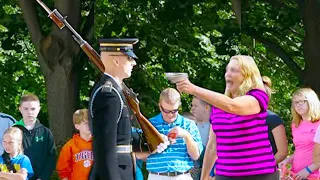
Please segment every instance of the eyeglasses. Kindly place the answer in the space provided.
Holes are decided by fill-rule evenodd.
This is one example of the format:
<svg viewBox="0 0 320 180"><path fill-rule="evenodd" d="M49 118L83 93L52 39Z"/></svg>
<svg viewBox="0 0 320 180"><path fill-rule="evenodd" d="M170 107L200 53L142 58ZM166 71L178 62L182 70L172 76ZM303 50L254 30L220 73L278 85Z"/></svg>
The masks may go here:
<svg viewBox="0 0 320 180"><path fill-rule="evenodd" d="M170 114L174 114L178 112L180 110L178 108L173 110L169 110L165 109L160 105L160 107L161 111L162 111L167 114L172 113Z"/></svg>
<svg viewBox="0 0 320 180"><path fill-rule="evenodd" d="M134 61L134 58L131 57L124 54L122 55L108 55L111 56L126 56L128 61Z"/></svg>
<svg viewBox="0 0 320 180"><path fill-rule="evenodd" d="M308 101L306 100L296 100L298 101L294 101L291 103L295 106L302 105Z"/></svg>

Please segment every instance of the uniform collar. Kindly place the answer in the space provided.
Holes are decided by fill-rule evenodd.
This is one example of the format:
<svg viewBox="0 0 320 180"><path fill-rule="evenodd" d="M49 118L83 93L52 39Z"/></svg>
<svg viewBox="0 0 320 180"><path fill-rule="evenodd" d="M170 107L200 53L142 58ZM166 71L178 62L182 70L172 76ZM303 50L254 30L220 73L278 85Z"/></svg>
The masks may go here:
<svg viewBox="0 0 320 180"><path fill-rule="evenodd" d="M116 82L118 86L122 88L121 83L118 79L114 78L113 76L108 73L104 72L104 75L106 75L110 77Z"/></svg>

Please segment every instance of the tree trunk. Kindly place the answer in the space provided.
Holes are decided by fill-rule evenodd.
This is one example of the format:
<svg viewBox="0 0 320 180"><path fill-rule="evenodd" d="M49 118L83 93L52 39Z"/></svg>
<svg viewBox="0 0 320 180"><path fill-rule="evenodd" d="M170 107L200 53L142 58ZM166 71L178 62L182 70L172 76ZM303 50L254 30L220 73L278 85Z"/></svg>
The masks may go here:
<svg viewBox="0 0 320 180"><path fill-rule="evenodd" d="M49 36L41 42L40 52L45 61L48 66L41 66L41 69L45 77L47 96L47 101L49 116L49 125L54 135L57 144L63 143L73 134L73 128L72 117L79 104L79 73L82 71L80 67L77 55L79 52L79 48L73 40L68 31L59 32L57 37L53 35Z"/></svg>
<svg viewBox="0 0 320 180"><path fill-rule="evenodd" d="M79 75L82 70L78 55L80 48L73 39L69 30L65 28L61 30L53 23L52 30L48 36L44 36L41 29L38 12L36 10L36 6L40 6L35 1L33 2L29 0L18 0L23 13L24 18L31 36L32 41L35 47L42 73L44 75L45 79L47 95L47 103L49 115L49 125L55 138L56 143L59 144L66 141L73 134L73 129L72 116L79 103ZM67 16L69 23L73 26L75 30L79 30L80 22L80 11L81 1L79 0L70 1L62 0L54 0L56 6L63 16ZM40 13L46 13L43 9ZM48 17L47 21L51 21Z"/></svg>
<svg viewBox="0 0 320 180"><path fill-rule="evenodd" d="M317 0L309 0L307 1L303 0L299 0L299 6L306 34L303 42L305 62L305 67L303 75L303 84L308 87L310 87L320 95L320 83L319 79L320 75L320 53L319 49L320 45L320 2Z"/></svg>
<svg viewBox="0 0 320 180"><path fill-rule="evenodd" d="M67 72L64 66L59 65L55 67L54 72L48 74L46 78L45 78L47 94L47 100L49 120L49 125L54 135L56 143L59 144L64 143L68 138L72 136L73 130L72 116L76 109L78 105L79 95L79 85L77 77L78 77L78 73L75 71ZM64 60L72 61L73 60L67 57Z"/></svg>

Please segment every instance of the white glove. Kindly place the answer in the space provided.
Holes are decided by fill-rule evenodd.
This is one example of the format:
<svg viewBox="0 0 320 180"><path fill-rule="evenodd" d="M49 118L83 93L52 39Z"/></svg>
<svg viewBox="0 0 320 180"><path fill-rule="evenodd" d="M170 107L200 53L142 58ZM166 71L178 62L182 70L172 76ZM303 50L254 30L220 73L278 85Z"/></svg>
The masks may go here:
<svg viewBox="0 0 320 180"><path fill-rule="evenodd" d="M167 148L170 143L167 136L163 134L161 134L162 138L163 138L164 142L159 144L157 147L156 151L158 152L156 153L160 153L163 152L166 148L167 150Z"/></svg>

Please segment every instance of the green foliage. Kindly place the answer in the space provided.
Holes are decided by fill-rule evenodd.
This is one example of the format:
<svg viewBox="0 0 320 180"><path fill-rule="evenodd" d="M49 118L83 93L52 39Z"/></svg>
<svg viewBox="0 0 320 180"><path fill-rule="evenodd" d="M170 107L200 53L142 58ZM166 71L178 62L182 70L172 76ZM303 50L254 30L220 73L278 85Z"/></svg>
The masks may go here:
<svg viewBox="0 0 320 180"><path fill-rule="evenodd" d="M229 20L234 19L231 10L231 4L217 4L212 2L194 1L147 1L136 1L132 2L126 1L120 4L113 4L105 1L98 5L96 20L96 36L99 37L139 37L140 42L136 48L136 51L139 58L137 67L135 67L133 75L127 82L134 90L140 93L139 99L142 111L148 118L159 112L157 106L158 98L161 91L168 86L175 87L168 83L164 76L164 72L188 72L190 80L201 86L223 92L224 88L224 82L222 81L225 65L228 57L237 53L232 46L236 46L238 42L237 36L240 34L236 24ZM190 102L190 96L183 95L183 102ZM182 106L182 111L189 111L189 105Z"/></svg>
<svg viewBox="0 0 320 180"><path fill-rule="evenodd" d="M44 87L45 85L44 79L40 71L39 64L36 58L34 47L30 40L30 37L22 19L17 17L21 16L21 11L17 4L12 3L9 1L5 5L1 3L3 5L0 11L0 29L5 29L0 32L0 92L1 96L0 101L0 111L7 113L19 120L21 116L18 110L20 97L24 94L29 93L33 93L39 96L42 108L38 118L46 125L48 125L47 119L46 94Z"/></svg>
<svg viewBox="0 0 320 180"><path fill-rule="evenodd" d="M297 71L291 67L288 67L283 59L280 59L275 47L267 47L265 43L266 41L275 45L278 45L288 58L292 59L292 62L297 64L300 69L303 70L305 66L305 61L303 52L303 42L305 35L305 31L303 27L303 23L301 18L297 1L289 0L280 2L278 1L257 1L249 0L247 4L243 6L242 23L242 45L247 53L255 57L258 63L262 75L268 76L272 79L274 92L271 102L271 109L280 115L285 122L288 136L291 140L291 115L290 111L291 103L291 95L301 84L302 77L298 75Z"/></svg>
<svg viewBox="0 0 320 180"><path fill-rule="evenodd" d="M273 81L275 93L272 98L271 108L285 120L288 131L290 127L290 101L292 92L299 84L299 79L294 72L290 70L278 56L255 38L251 33L257 33L263 37L271 40L285 49L300 67L304 66L302 44L304 32L297 7L294 1L286 1L277 8L270 4L265 2L250 0L243 15L243 24L241 32L237 24L229 2L219 0L215 1L204 1L196 0L184 1L180 0L172 1L165 0L159 1L152 0L118 1L99 0L95 2L95 10L94 37L91 41L94 48L98 49L97 39L101 37L137 37L141 40L135 47L135 51L139 58L138 64L134 69L132 77L126 81L127 85L140 94L139 98L142 113L147 117L153 116L159 112L157 105L160 92L167 87L175 87L164 78L164 72L187 72L191 81L200 86L220 92L224 92L225 83L224 78L225 67L230 57L237 54L248 54L254 57L263 75L269 76ZM21 95L27 92L35 93L40 97L42 104L40 119L46 122L47 114L45 82L40 70L38 61L25 24L21 15L21 11L16 1L0 1L0 54L0 111L8 113L19 119L17 108ZM91 89L100 76L98 72L89 62L81 51L82 60L84 65L82 74L80 76L81 83L79 107L87 107ZM42 31L46 36L50 31L53 24L41 7L37 6ZM81 28L83 30L93 1L82 1L81 8ZM191 98L190 96L183 94L183 105L181 111L189 111ZM49 1L47 5L53 9L53 1Z"/></svg>

